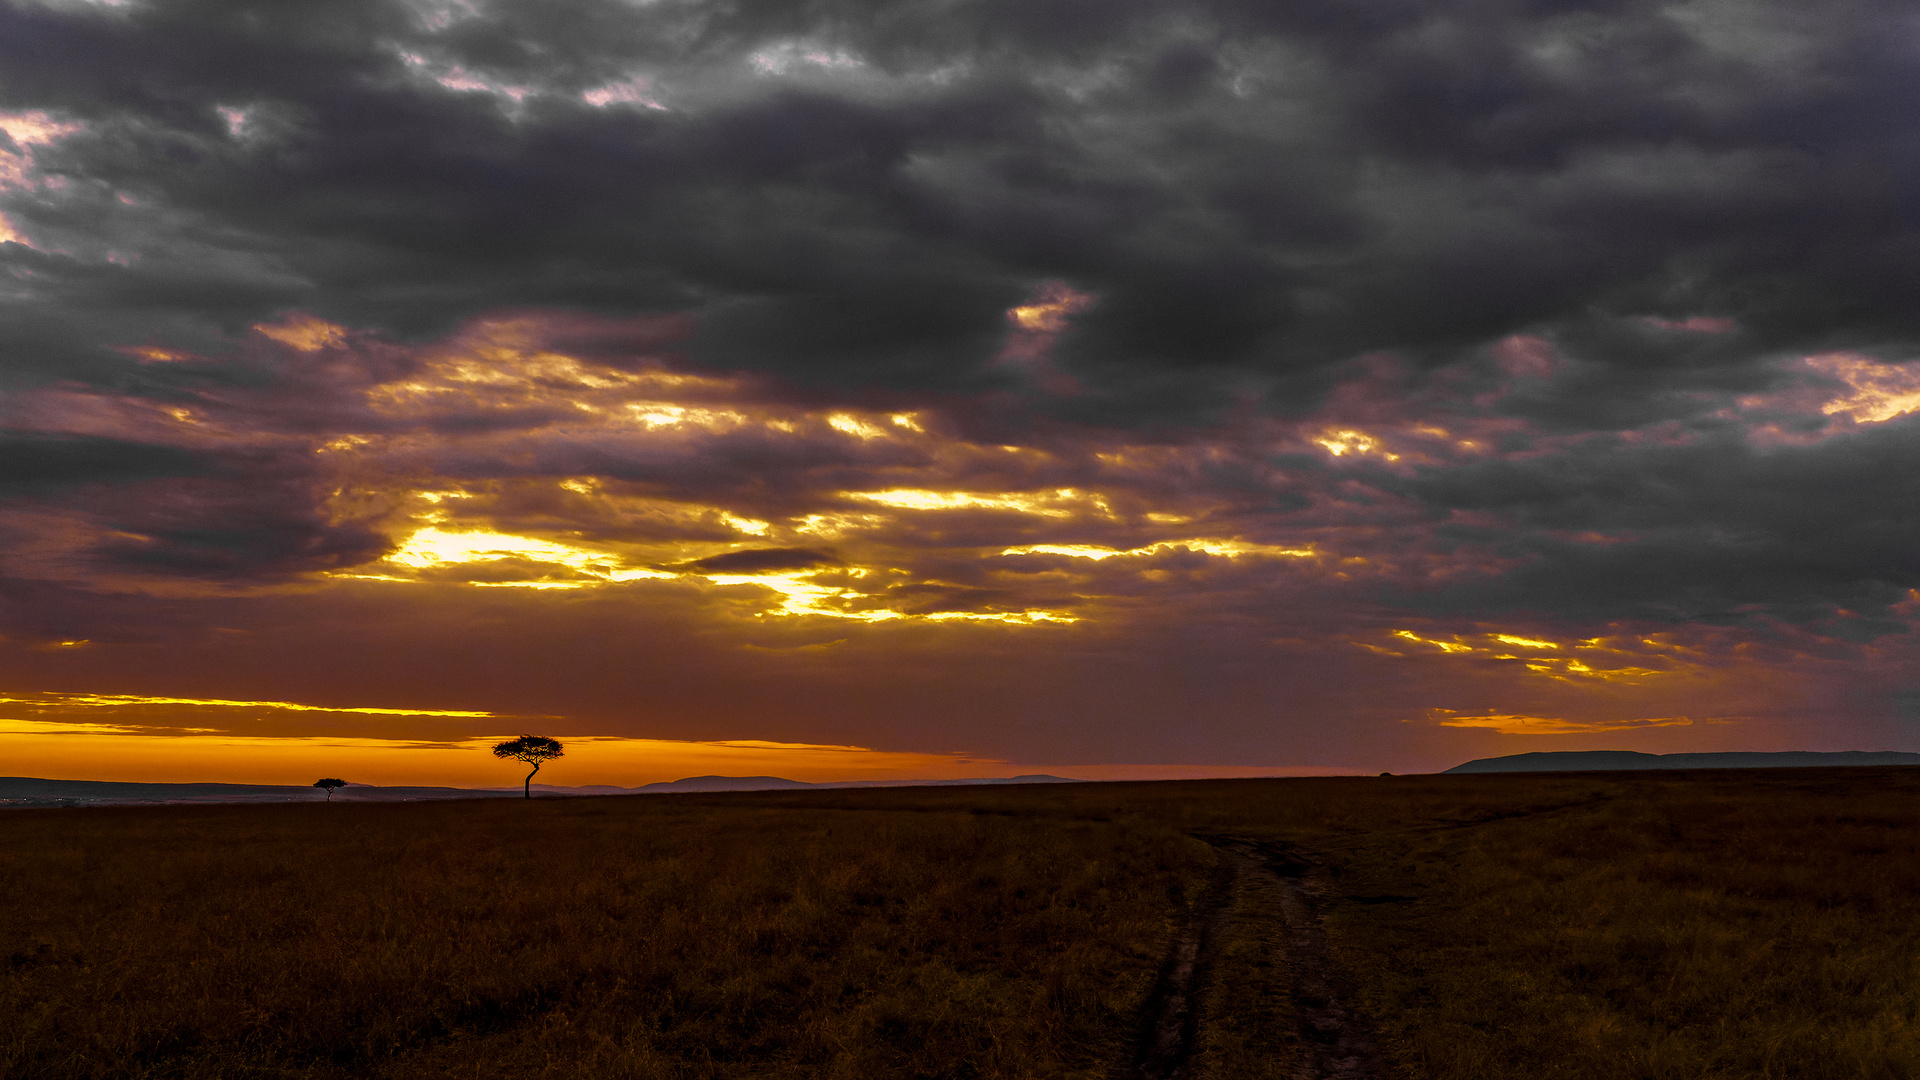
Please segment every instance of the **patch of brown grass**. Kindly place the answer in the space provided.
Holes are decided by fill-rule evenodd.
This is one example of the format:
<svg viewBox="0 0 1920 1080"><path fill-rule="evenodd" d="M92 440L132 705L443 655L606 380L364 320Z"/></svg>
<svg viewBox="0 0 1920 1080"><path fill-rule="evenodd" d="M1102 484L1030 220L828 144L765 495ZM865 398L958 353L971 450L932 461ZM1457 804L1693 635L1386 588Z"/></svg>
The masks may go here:
<svg viewBox="0 0 1920 1080"><path fill-rule="evenodd" d="M1355 778L474 802L13 811L0 824L0 1078L477 1077L1099 1077L1129 1058L1139 1008L1175 929L1208 886L1216 856L1190 832L1282 840L1322 854L1329 941L1404 1074L1434 1080L1920 1076L1920 769L1847 769L1668 774ZM1218 952L1194 1067L1209 1080L1281 1074L1301 1041L1277 956L1273 896L1240 894Z"/></svg>
<svg viewBox="0 0 1920 1080"><path fill-rule="evenodd" d="M1443 1080L1494 1078L1850 1078L1920 1076L1920 770L1858 769L1564 777L1471 777L1483 791L1524 801L1551 787L1581 799L1562 808L1453 828L1405 828L1347 840L1336 857L1343 894L1414 897L1407 902L1335 903L1334 920L1345 959L1364 980L1366 999L1410 1075ZM1402 781L1410 791L1458 780Z"/></svg>
<svg viewBox="0 0 1920 1080"><path fill-rule="evenodd" d="M0 949L12 957L0 981L0 1073L10 1077L495 1076L814 1077L1099 1075L1124 1050L1134 1009L1158 963L1169 925L1168 891L1204 873L1207 852L1191 840L1102 822L889 807L883 797L857 809L741 797L677 797L562 801L25 811L0 816Z"/></svg>

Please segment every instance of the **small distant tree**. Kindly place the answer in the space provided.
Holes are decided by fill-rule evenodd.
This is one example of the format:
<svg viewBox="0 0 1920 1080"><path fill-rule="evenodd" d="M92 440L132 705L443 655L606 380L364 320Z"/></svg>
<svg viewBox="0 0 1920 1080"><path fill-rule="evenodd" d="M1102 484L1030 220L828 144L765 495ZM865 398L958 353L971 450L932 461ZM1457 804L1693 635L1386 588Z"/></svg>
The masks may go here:
<svg viewBox="0 0 1920 1080"><path fill-rule="evenodd" d="M345 786L347 782L337 778L323 778L315 782L312 786L316 788L324 789L329 802L334 791Z"/></svg>
<svg viewBox="0 0 1920 1080"><path fill-rule="evenodd" d="M523 785L524 796L530 800L530 782L544 762L564 755L563 743L555 739L537 735L524 734L514 739L497 744L491 750L497 758L517 760L532 765L532 770L527 776Z"/></svg>

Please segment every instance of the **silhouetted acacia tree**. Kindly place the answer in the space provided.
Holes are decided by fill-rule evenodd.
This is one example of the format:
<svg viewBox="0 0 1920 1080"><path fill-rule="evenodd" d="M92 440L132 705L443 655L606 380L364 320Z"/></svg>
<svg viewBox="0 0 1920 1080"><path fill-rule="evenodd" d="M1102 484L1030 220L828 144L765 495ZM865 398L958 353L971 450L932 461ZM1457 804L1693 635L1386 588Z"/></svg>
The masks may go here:
<svg viewBox="0 0 1920 1080"><path fill-rule="evenodd" d="M530 782L545 761L562 756L564 752L563 744L555 739L543 736L524 734L514 739L493 746L493 753L497 758L518 760L533 766L523 785L524 796L530 800Z"/></svg>
<svg viewBox="0 0 1920 1080"><path fill-rule="evenodd" d="M346 781L336 778L324 778L315 782L312 786L318 788L324 789L329 803L334 790L346 786Z"/></svg>

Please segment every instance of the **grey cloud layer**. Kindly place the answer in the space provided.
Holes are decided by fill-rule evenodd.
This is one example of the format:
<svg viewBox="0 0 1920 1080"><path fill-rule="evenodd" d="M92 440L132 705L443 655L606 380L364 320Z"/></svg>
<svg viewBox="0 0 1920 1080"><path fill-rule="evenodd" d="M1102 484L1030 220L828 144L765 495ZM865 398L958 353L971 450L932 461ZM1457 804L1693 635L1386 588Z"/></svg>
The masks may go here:
<svg viewBox="0 0 1920 1080"><path fill-rule="evenodd" d="M1091 383L1120 395L1164 366L1287 374L1376 348L1445 352L1517 329L1644 314L1739 316L1749 349L1908 341L1917 329L1905 285L1914 270L1910 110L1917 60L1899 45L1909 20L1896 5L1808 15L1791 4L943 5L630 5L609 2L448 5L162 3L76 10L17 5L0 12L0 96L85 121L90 131L40 154L70 185L9 206L70 256L8 255L56 311L141 310L157 325L233 327L289 304L401 332L432 331L488 306L553 304L625 311L698 311L702 359L839 384L979 387L1006 308L1041 278L1064 278L1102 298L1064 346ZM589 107L579 94L637 76L653 103ZM87 257L110 247L140 256L124 268Z"/></svg>

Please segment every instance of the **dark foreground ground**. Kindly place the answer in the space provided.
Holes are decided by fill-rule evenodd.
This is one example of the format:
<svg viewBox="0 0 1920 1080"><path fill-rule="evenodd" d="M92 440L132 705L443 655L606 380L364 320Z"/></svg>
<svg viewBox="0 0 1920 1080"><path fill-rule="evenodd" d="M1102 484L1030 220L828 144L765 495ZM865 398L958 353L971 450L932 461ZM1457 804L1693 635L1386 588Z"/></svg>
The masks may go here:
<svg viewBox="0 0 1920 1080"><path fill-rule="evenodd" d="M0 1077L305 1078L386 1077L1253 1077L1590 1078L1920 1077L1920 768L1268 780L358 805L201 806L8 811L0 823Z"/></svg>

